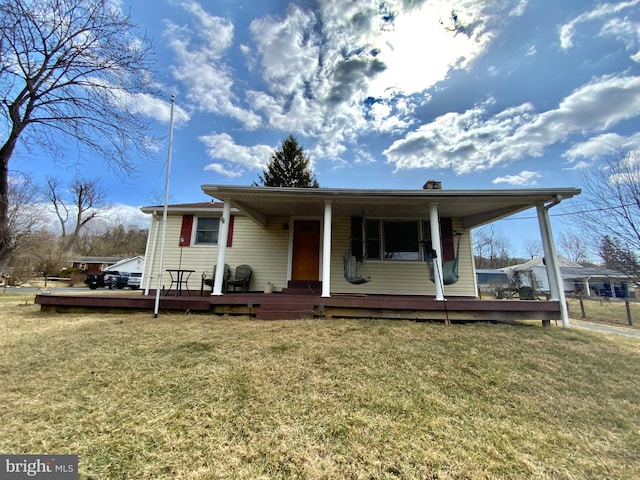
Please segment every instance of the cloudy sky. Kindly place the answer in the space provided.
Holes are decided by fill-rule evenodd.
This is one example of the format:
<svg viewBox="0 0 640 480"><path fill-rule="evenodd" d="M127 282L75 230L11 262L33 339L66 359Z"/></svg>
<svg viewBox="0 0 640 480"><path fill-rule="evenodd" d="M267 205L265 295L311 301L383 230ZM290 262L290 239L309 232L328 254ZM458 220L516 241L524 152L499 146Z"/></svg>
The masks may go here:
<svg viewBox="0 0 640 480"><path fill-rule="evenodd" d="M147 104L143 112L155 120L158 135L169 134L169 96L176 95L170 195L172 203L207 200L200 190L201 183L247 185L257 180L270 155L290 133L296 136L312 160L321 187L387 188L415 189L431 178L441 180L445 189L473 189L580 186L581 170L618 148L636 148L640 142L640 0L608 1L572 0L406 0L347 1L343 0L258 1L122 0L136 22L154 41L156 56L155 78L165 95ZM105 181L112 200L135 206L161 202L164 185L166 144L154 161L140 161L140 175L125 182L113 176Z"/></svg>

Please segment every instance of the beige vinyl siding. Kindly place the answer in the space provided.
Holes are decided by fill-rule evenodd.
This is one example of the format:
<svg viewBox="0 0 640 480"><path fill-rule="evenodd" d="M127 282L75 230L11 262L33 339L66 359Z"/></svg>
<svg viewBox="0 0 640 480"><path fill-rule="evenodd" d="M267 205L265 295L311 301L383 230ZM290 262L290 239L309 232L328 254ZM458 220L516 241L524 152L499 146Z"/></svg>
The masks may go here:
<svg viewBox="0 0 640 480"><path fill-rule="evenodd" d="M266 227L262 228L246 217L236 216L235 222L232 248L227 248L226 261L231 267L233 272L238 265L245 263L252 266L253 272L250 289L256 291L263 291L265 285L268 281L274 285L274 290L278 291L285 287L287 282L287 266L288 258L289 230L284 230L283 225L285 221L284 217L268 217Z"/></svg>
<svg viewBox="0 0 640 480"><path fill-rule="evenodd" d="M232 246L226 250L226 263L230 266L233 274L237 265L248 264L253 268L250 290L262 291L268 281L280 288L286 286L289 231L283 229L284 218L270 218L265 228L260 227L246 217L235 214L232 241ZM193 269L188 285L191 290L200 290L202 274L211 275L218 258L219 245L195 245L179 247L179 240L182 223L182 215L168 216L167 223L162 278L162 286L168 288L171 280L165 269L174 268ZM156 288L157 282L161 240L159 234L152 274L151 288ZM149 251L145 258L148 263L152 259ZM155 222L151 231L152 236L156 227ZM196 228L196 217L192 227ZM152 248L153 238L148 248ZM146 273L144 283L146 287Z"/></svg>
<svg viewBox="0 0 640 480"><path fill-rule="evenodd" d="M429 278L429 270L426 262L404 261L392 261L370 260L358 265L358 273L362 276L371 276L371 281L365 284L355 285L349 283L344 279L343 254L347 251L350 234L350 225L351 219L347 217L334 218L332 234L331 293L346 293L416 295L435 295L435 287ZM459 271L460 279L455 285L445 285L445 295L460 296L475 296L475 284L473 279L472 256L469 235L466 231L461 238L460 248ZM456 231L463 232L460 220L454 218L453 227Z"/></svg>
<svg viewBox="0 0 640 480"><path fill-rule="evenodd" d="M347 251L350 234L350 217L334 217L332 227L331 282L331 293L395 294L416 295L435 295L435 286L429 279L429 273L426 262L369 260L363 265L359 265L359 274L373 278L368 284L353 285L344 280L343 255ZM258 226L250 219L241 215L235 215L231 249L227 247L226 260L234 273L236 266L247 263L253 267L253 274L250 291L263 291L265 284L270 281L278 292L287 286L290 230L284 230L285 217L268 218L266 227ZM202 272L210 276L218 257L218 245L196 245L182 248L178 246L182 220L182 215L168 216L166 232L162 280L162 285L168 289L171 280L165 269L178 267L196 270L191 276L188 285L191 290L200 290ZM469 234L465 232L461 240L459 266L460 279L456 285L445 286L445 295L458 296L476 296L472 264L473 260ZM160 238L159 234L152 274L151 288L156 288L160 251ZM453 230L463 232L461 221L454 219ZM150 250L145 257L147 263L151 260ZM156 227L155 222L149 234L153 235ZM153 244L153 237L148 245L151 250ZM148 270L146 265L144 287Z"/></svg>

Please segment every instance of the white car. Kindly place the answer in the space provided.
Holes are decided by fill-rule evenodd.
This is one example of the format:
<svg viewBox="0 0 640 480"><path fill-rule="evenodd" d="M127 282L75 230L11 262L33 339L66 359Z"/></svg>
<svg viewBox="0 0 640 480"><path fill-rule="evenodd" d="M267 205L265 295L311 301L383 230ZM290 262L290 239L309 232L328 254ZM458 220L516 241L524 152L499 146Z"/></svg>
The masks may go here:
<svg viewBox="0 0 640 480"><path fill-rule="evenodd" d="M133 290L138 289L141 287L141 281L142 273L131 273L128 279L128 281L127 286Z"/></svg>

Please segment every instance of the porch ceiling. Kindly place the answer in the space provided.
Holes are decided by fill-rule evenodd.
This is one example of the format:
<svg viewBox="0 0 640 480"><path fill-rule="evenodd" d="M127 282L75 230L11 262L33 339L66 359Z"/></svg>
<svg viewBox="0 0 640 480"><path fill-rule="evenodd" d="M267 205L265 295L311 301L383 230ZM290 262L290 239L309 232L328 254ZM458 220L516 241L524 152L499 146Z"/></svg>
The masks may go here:
<svg viewBox="0 0 640 480"><path fill-rule="evenodd" d="M263 224L269 216L322 216L324 212L324 201L331 201L333 216L353 216L362 215L373 218L428 218L430 204L437 203L440 216L462 218L465 228L472 228L557 199L567 199L579 194L581 190L574 188L507 190L369 190L257 187L211 185L202 185L202 190L207 194L221 201L227 202L252 218L258 223Z"/></svg>

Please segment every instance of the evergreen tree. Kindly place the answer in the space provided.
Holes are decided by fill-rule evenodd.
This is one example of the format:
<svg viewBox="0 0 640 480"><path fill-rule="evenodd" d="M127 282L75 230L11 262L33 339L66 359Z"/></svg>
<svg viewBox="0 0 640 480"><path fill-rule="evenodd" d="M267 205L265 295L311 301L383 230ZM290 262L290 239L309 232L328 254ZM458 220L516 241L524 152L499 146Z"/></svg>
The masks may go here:
<svg viewBox="0 0 640 480"><path fill-rule="evenodd" d="M312 168L309 157L305 156L304 149L298 144L297 140L292 134L282 141L281 148L273 152L266 168L259 177L262 186L281 187L320 188Z"/></svg>
<svg viewBox="0 0 640 480"><path fill-rule="evenodd" d="M600 255L604 262L606 267L622 272L632 278L640 278L640 263L636 254L628 248L624 246L618 241L608 236L604 236L601 242L600 249Z"/></svg>

